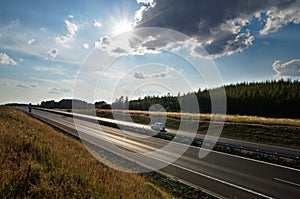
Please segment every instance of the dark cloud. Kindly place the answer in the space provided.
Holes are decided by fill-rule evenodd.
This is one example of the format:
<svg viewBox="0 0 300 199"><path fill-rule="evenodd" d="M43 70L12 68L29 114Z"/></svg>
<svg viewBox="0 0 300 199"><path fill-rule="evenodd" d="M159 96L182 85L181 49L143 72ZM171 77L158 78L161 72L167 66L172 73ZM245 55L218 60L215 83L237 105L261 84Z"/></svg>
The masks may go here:
<svg viewBox="0 0 300 199"><path fill-rule="evenodd" d="M277 73L277 76L282 77L293 77L300 76L300 60L298 59L294 59L289 61L282 64L280 60L275 61L272 66L274 71Z"/></svg>
<svg viewBox="0 0 300 199"><path fill-rule="evenodd" d="M175 43L182 42L181 45L190 38L183 34L178 32L167 29L159 28L145 28L143 29L134 29L130 32L126 32L111 38L106 36L99 39L101 40L95 42L95 47L103 51L106 51L109 55L113 56L117 56L133 54L137 55L161 53L161 51L167 48L171 48L173 46L169 44Z"/></svg>
<svg viewBox="0 0 300 199"><path fill-rule="evenodd" d="M4 87L9 86L9 83L7 82L0 82L0 87Z"/></svg>
<svg viewBox="0 0 300 199"><path fill-rule="evenodd" d="M126 54L129 52L127 51L126 50L119 47L117 47L111 51L114 53L122 54Z"/></svg>
<svg viewBox="0 0 300 199"><path fill-rule="evenodd" d="M135 72L134 74L134 78L139 79L155 78L163 78L167 76L167 74L163 72L163 73L156 74L146 75L142 74L144 73L139 72Z"/></svg>
<svg viewBox="0 0 300 199"><path fill-rule="evenodd" d="M100 38L98 42L97 40L95 43L95 47L99 48L102 49L100 48L104 49L109 45L111 40L110 37L106 36L104 36Z"/></svg>
<svg viewBox="0 0 300 199"><path fill-rule="evenodd" d="M59 50L58 52L58 49L50 49L52 50L48 51L48 55L53 58L55 58L58 54Z"/></svg>
<svg viewBox="0 0 300 199"><path fill-rule="evenodd" d="M139 72L135 72L134 77L137 79L145 79L145 75L144 77L143 73Z"/></svg>
<svg viewBox="0 0 300 199"><path fill-rule="evenodd" d="M30 85L26 84L17 84L16 87L21 88L36 88L37 86L33 84Z"/></svg>
<svg viewBox="0 0 300 199"><path fill-rule="evenodd" d="M196 0L157 0L154 5L139 11L136 23L138 27L160 27L172 29L183 33L195 39L200 44L204 46L213 57L229 55L235 52L239 52L251 45L254 38L249 30L245 29L246 25L250 23L255 17L259 20L266 21L264 26L261 31L261 35L276 31L288 23L299 23L300 19L300 7L298 1L290 0L226 0L212 0L208 1Z"/></svg>
<svg viewBox="0 0 300 199"><path fill-rule="evenodd" d="M59 94L72 92L68 89L60 88L51 88L53 89L48 92L51 94Z"/></svg>

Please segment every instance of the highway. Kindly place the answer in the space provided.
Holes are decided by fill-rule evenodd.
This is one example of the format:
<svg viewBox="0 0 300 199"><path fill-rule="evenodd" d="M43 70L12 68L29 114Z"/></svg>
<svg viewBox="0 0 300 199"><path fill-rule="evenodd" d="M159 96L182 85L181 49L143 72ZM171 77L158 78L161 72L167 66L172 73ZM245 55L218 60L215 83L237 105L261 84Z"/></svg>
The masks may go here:
<svg viewBox="0 0 300 199"><path fill-rule="evenodd" d="M189 146L185 153L173 163L168 162L172 157L176 155L176 150L182 148L183 144L173 142L174 145L173 150L165 151L157 156L144 156L144 162L139 162L140 165L150 168L158 164L170 163L169 165L161 169L160 172L173 176L185 182L201 189L215 194L220 197L229 198L300 198L300 170L285 167L218 152L212 150L206 158L198 159L199 148ZM99 131L99 125L90 121L82 121L76 123L76 127L84 141L90 143L94 146L108 150L107 143L108 141L120 147L130 151L145 153L157 150L167 145L169 141L159 139L151 137L144 138L140 136L134 136L134 133L125 133L118 129L104 126L100 126L108 140L105 140ZM32 109L32 115L41 119L67 132L77 135L74 124L73 118L58 114ZM125 154L117 154L126 159ZM131 156L127 159L133 160Z"/></svg>
<svg viewBox="0 0 300 199"><path fill-rule="evenodd" d="M239 148L248 149L249 151L262 152L262 154L264 154L283 155L280 157L291 157L292 159L300 161L300 150L298 149L284 147L280 146L265 144L246 141L235 139L226 138L222 137L216 138L212 136L206 136L208 140L208 141L213 140L218 140L218 144L222 146L230 146L233 148L241 149ZM107 122L110 123L118 123L118 124L132 127L142 129L150 130L150 126L148 125L144 125L131 122L116 120L105 118L101 118L101 121ZM180 132L185 136L194 138L194 137L198 139L203 140L205 136L201 134L197 134L196 136L193 134L186 132ZM45 109L45 110L59 113L64 114L68 116L72 116L72 114L67 112L49 109ZM168 129L168 134L171 134L176 135L177 131L172 129ZM100 118L95 116L85 115L85 117L87 117L93 120L97 119L99 120ZM81 116L81 114L73 113L74 115L78 115ZM44 110L42 109L40 108L40 110Z"/></svg>

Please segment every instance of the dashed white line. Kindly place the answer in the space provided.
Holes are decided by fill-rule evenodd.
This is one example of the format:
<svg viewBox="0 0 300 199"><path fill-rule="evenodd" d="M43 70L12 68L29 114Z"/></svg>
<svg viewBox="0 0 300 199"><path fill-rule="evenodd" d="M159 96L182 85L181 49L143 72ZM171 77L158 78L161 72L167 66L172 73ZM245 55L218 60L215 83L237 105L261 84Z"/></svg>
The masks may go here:
<svg viewBox="0 0 300 199"><path fill-rule="evenodd" d="M176 164L171 164L174 166L183 170L185 170L187 171L203 177L216 181L229 186L245 191L249 193L250 193L266 198L272 199L274 197L268 196L263 194L252 190L235 184L219 179L211 176L186 168ZM161 160L159 161L164 161L162 160Z"/></svg>
<svg viewBox="0 0 300 199"><path fill-rule="evenodd" d="M300 187L300 184L299 184L292 182L282 179L278 178L272 178L275 180L279 181L292 185Z"/></svg>

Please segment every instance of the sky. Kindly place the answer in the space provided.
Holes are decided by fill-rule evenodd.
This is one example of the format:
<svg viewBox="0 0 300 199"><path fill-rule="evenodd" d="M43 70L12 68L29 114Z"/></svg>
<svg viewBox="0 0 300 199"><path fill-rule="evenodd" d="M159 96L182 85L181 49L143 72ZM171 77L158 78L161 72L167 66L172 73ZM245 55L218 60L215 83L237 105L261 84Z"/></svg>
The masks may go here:
<svg viewBox="0 0 300 199"><path fill-rule="evenodd" d="M24 1L10 0L2 0L0 8L0 104L15 102L26 103L39 103L46 100L58 100L66 98L78 98L91 102L103 100L109 102L123 95L133 99L147 95L159 95L185 93L195 90L242 82L274 80L282 78L300 79L300 0L230 0L226 1L218 0L205 1L199 0L98 0L48 1L28 0Z"/></svg>

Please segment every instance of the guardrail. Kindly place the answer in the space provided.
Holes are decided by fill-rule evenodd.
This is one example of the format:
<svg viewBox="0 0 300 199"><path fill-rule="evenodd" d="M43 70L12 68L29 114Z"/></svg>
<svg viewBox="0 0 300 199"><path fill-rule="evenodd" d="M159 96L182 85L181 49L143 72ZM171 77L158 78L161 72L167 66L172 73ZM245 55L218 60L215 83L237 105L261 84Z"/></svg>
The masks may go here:
<svg viewBox="0 0 300 199"><path fill-rule="evenodd" d="M150 136L154 136L164 138L171 140L176 136L170 133L162 133L145 128L142 128L143 125L139 125L142 127L137 127L136 123L134 126L129 122L127 122L116 120L81 114L50 109L41 108L35 107L34 109L50 112L58 114L83 120L88 121L98 121L99 124L115 128L117 128L141 134ZM300 154L298 156L270 151L254 148L247 147L239 145L230 144L222 142L217 141L217 142L206 140L203 145L203 139L199 138L192 138L188 136L181 135L177 135L174 141L182 143L194 143L198 142L204 147L212 144L216 146L229 148L232 149L236 149L264 155L272 156L276 158L283 158L293 160L300 162Z"/></svg>

